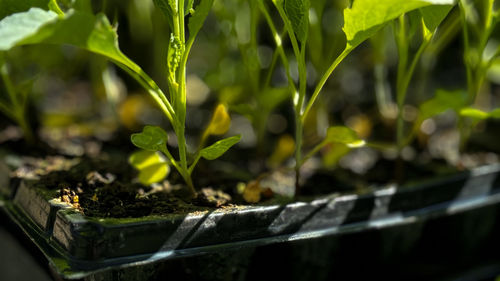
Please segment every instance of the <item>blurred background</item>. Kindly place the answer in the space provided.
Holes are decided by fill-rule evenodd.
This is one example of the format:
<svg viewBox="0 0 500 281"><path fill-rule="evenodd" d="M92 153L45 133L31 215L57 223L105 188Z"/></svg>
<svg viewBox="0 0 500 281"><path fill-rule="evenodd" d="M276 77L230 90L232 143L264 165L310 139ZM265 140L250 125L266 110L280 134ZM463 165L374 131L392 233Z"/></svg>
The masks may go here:
<svg viewBox="0 0 500 281"><path fill-rule="evenodd" d="M254 2L242 0L216 0L212 10L192 49L187 70L188 113L187 117L188 143L192 149L197 147L200 136L216 105L222 103L228 106L232 119L232 125L228 135L243 134L239 148L250 150L252 155L268 159L268 166L277 166L290 155L290 149L277 150L276 147L293 147L293 108L285 69L276 51L274 39L265 18ZM128 139L130 133L137 132L147 123L170 129L167 120L140 86L121 70L103 58L69 46L36 45L16 48L4 55L12 82L27 93L31 127L48 143L74 154L92 153L96 145L88 147L68 142L68 137L90 137L100 141L111 141L132 149ZM335 71L327 83L306 122L304 147L312 147L325 137L327 126L345 125L355 130L360 137L375 143L394 143L397 108L395 101L395 89L398 56L393 31L390 23L375 36L355 50ZM164 16L151 1L137 0L100 0L84 4L96 13L104 12L117 29L121 50L141 67L166 91L166 57L170 32ZM463 60L463 43L459 12L456 6L441 25L435 44L431 43L424 52L409 87L403 114L407 128L418 118L420 104L435 96L437 89L453 91L466 89L466 75ZM310 95L321 76L346 45L343 30L343 9L350 4L347 0L313 0L309 16L310 25L306 58L308 90ZM456 113L448 111L421 124L414 142L405 147L403 156L410 161L419 155L454 162L458 156L450 147L457 147ZM353 151L326 148L321 151L321 163L323 167L332 168L340 165L357 173L364 173L381 158L394 158L396 153L390 149L380 150L367 147ZM491 109L498 107L500 91L500 60L497 59L488 73L479 102ZM2 132L0 140L20 137L20 132L9 118L3 117L1 123ZM298 82L297 65L287 36L282 36L285 51L290 63L291 77ZM266 4L279 33L283 30L282 22L269 0ZM341 161L347 153L359 161ZM61 1L63 6L70 7L75 1ZM169 145L176 146L175 137L171 137ZM483 132L487 125L481 124L477 130ZM498 147L490 145L489 150L498 152ZM481 139L482 145L492 143ZM496 136L494 131L490 131L490 137Z"/></svg>

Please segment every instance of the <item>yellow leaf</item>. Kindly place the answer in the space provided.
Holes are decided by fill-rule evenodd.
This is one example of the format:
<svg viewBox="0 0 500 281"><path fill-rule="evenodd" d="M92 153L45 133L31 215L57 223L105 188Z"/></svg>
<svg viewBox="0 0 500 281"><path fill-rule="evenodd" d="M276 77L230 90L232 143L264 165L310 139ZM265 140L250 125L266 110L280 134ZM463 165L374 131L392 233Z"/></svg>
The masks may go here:
<svg viewBox="0 0 500 281"><path fill-rule="evenodd" d="M170 170L169 166L164 163L158 163L160 164L155 164L147 167L143 169L141 169L138 177L140 182L145 185L150 185L154 183L159 182L165 178L168 174Z"/></svg>
<svg viewBox="0 0 500 281"><path fill-rule="evenodd" d="M148 105L146 98L142 95L129 95L120 105L118 111L121 123L128 129L134 129L141 124L139 120L140 115L147 111Z"/></svg>
<svg viewBox="0 0 500 281"><path fill-rule="evenodd" d="M338 163L340 159L348 153L351 149L348 145L340 143L336 143L334 144L330 144L325 148L325 152L322 157L322 161L325 166L329 168L334 168Z"/></svg>
<svg viewBox="0 0 500 281"><path fill-rule="evenodd" d="M293 154L295 150L295 142L293 138L289 135L283 135L279 139L275 149L268 161L268 165L271 167L276 167L280 165L286 160L293 155Z"/></svg>
<svg viewBox="0 0 500 281"><path fill-rule="evenodd" d="M228 114L226 106L222 104L219 104L216 108L209 125L207 129L207 133L213 135L222 135L226 133L229 129L231 122L231 120L229 114Z"/></svg>
<svg viewBox="0 0 500 281"><path fill-rule="evenodd" d="M261 195L261 189L259 181L251 181L246 185L244 190L243 193L243 199L248 203L257 203L260 201Z"/></svg>
<svg viewBox="0 0 500 281"><path fill-rule="evenodd" d="M165 178L170 172L170 168L166 160L157 152L142 150L135 152L129 157L129 163L137 169L139 170L138 178L140 182L145 185L149 185L153 183L159 182Z"/></svg>
<svg viewBox="0 0 500 281"><path fill-rule="evenodd" d="M152 151L140 150L131 154L129 158L129 163L135 167L136 169L141 170L149 166L161 163L166 163L165 159L157 152Z"/></svg>

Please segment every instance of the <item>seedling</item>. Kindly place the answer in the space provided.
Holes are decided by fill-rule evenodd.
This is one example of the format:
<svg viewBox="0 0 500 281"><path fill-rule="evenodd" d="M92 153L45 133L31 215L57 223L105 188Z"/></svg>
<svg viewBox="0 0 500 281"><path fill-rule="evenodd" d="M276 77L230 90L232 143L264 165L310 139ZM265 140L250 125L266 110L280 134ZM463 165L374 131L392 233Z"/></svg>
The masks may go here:
<svg viewBox="0 0 500 281"><path fill-rule="evenodd" d="M499 109L494 109L488 112L478 108L485 105L478 105L478 99L488 71L492 66L496 58L500 58L500 46L494 39L493 32L498 26L500 19L500 9L496 7L494 1L465 1L459 1L459 10L463 29L464 47L464 62L466 70L467 84L467 91L459 90L452 91L442 90L438 90L433 98L423 103L419 109L420 113L418 118L414 125L413 129L402 144L407 144L412 140L423 121L427 119L442 113L448 110L452 110L459 116L458 125L460 136L460 150L464 150L472 130L481 120L485 120L491 118L500 118Z"/></svg>
<svg viewBox="0 0 500 281"><path fill-rule="evenodd" d="M0 52L0 73L2 80L4 93L6 93L5 98L0 98L0 112L11 119L19 125L23 132L25 138L27 142L33 144L34 140L34 136L27 117L27 109L29 89L30 83L23 83L19 85L15 85L12 80L10 75L9 66L6 61L3 53Z"/></svg>
<svg viewBox="0 0 500 281"><path fill-rule="evenodd" d="M218 3L219 8L213 10L220 21L230 22L232 26L232 32L221 38L222 44L218 49L228 49L228 40L235 40L240 55L234 63L236 70L234 74L237 85L223 85L219 97L221 101L226 102L231 110L245 116L252 124L256 135L258 155L263 152L266 145L266 130L268 126L268 118L275 108L289 98L289 92L286 86L276 87L271 82L279 57L279 52L274 52L266 65L259 54L259 24L262 20L262 14L259 7L261 1L235 0L225 0ZM223 69L223 73L228 70Z"/></svg>
<svg viewBox="0 0 500 281"><path fill-rule="evenodd" d="M299 194L299 187L300 167L308 157L319 150L322 145L333 143L346 144L352 148L361 146L365 144L351 129L343 127L334 127L329 129L325 140L304 157L302 152L303 124L320 93L331 74L344 59L358 46L387 24L411 11L435 4L452 4L454 1L418 1L414 0L408 1L396 0L384 1L362 0L355 0L351 7L344 9L344 24L343 28L347 41L345 48L333 61L323 74L317 83L309 99L307 101L307 86L306 51L308 43L310 0L272 0L280 16L293 49L293 53L298 65L299 80L297 88L290 75L290 68L287 58L282 50L282 39L263 3L259 2L268 24L274 36L278 52L280 52L282 61L286 69L289 82L289 87L293 94L293 98L295 118L295 131L296 149L295 153L296 189L296 194ZM407 75L399 87L403 91L411 76ZM399 100L404 100L404 95L400 94ZM405 34L406 30L402 30L400 34ZM401 66L401 72L405 71Z"/></svg>
<svg viewBox="0 0 500 281"><path fill-rule="evenodd" d="M500 4L493 0L460 0L459 4L461 15L463 28L464 48L464 60L467 78L467 98L464 107L460 111L459 127L460 131L460 148L464 149L473 127L481 120L492 118L500 118L499 113L500 109L495 109L487 113L489 104L485 106L480 104L478 100L488 71L492 66L496 58L500 58L500 45L497 41L500 39L494 31L499 27L500 17Z"/></svg>
<svg viewBox="0 0 500 281"><path fill-rule="evenodd" d="M160 108L170 122L177 138L179 160L175 158L167 149L167 133L158 127L146 126L142 133L132 135L132 141L136 146L149 151L158 151L164 154L169 163L176 168L187 184L191 196L195 195L191 174L196 164L201 157L210 160L218 158L232 146L238 142L240 137L236 136L221 140L207 147L199 147L190 165L185 135L186 101L186 66L191 48L199 31L213 4L213 0L202 0L195 6L193 0L155 0L154 2L168 18L171 33L166 63L169 99L150 77L136 64L119 50L116 30L109 22L104 14L93 15L88 9L83 9L80 1L75 1L73 8L65 12L60 8L55 0L43 1L19 0L11 8L19 10L0 21L0 51L6 51L16 46L41 43L62 44L68 44L105 56L127 72L144 87ZM189 19L185 30L186 18Z"/></svg>

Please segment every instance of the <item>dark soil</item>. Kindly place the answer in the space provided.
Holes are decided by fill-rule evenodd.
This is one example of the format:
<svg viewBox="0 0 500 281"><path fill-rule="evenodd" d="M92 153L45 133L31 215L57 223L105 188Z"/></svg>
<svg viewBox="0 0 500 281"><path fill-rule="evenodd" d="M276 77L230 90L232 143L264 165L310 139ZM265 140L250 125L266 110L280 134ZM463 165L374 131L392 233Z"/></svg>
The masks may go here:
<svg viewBox="0 0 500 281"><path fill-rule="evenodd" d="M39 158L18 158L19 165L12 176L19 178L37 179L36 187L58 192L60 200L72 205L88 217L110 217L119 218L181 213L209 210L254 202L258 204L268 204L291 201L282 190L294 188L289 179L293 179L293 171L287 169L270 173L263 173L264 169L262 163L248 163L250 151L235 152L230 155L237 155L238 159L225 159L208 162L201 160L193 176L194 184L199 188L197 198L187 200L182 187L183 181L174 169L169 176L169 180L151 187L147 187L135 182L137 173L128 163L126 154L105 149L106 153L99 152L98 156L74 158L58 156L43 156L51 153L38 152ZM416 160L399 162L385 159L379 155L373 166L364 173L357 173L345 167L337 167L333 170L318 170L314 167L304 173L300 196L297 200L309 200L315 196L336 193L368 192L379 186L390 183L398 169L397 165L402 165L405 182L398 183L407 184L440 175L456 172L456 168L451 167L443 161L435 160L418 161ZM238 188L242 185L255 188L258 199L254 201L246 200L244 192ZM256 169L249 168L252 165L261 167Z"/></svg>
<svg viewBox="0 0 500 281"><path fill-rule="evenodd" d="M183 190L179 176L174 174L172 182L166 181L151 188L134 182L137 173L127 162L125 155L120 154L96 158L78 158L48 157L43 159L31 158L23 158L24 164L17 169L14 174L20 178L39 178L34 187L58 191L59 199L71 205L89 217L111 217L116 218L135 217L201 211L230 206L234 204L246 204L241 194L236 191L237 181L236 173L232 176L225 176L226 184L222 184L220 177L211 186L218 186L218 190L208 187L199 189L197 197L193 199L186 199L183 195ZM365 180L384 183L384 178L390 178L391 162L380 162L371 172L362 177L344 169L339 169L334 173L326 171L320 171L307 178L302 189L302 195L307 196L326 194L334 192L348 192L359 191L359 186L366 185ZM275 199L268 186L262 185L261 203ZM432 176L432 170L419 170L412 167L415 172L413 178L423 176ZM278 176L276 185L281 184ZM219 169L213 174L222 173ZM286 178L286 174L280 176Z"/></svg>

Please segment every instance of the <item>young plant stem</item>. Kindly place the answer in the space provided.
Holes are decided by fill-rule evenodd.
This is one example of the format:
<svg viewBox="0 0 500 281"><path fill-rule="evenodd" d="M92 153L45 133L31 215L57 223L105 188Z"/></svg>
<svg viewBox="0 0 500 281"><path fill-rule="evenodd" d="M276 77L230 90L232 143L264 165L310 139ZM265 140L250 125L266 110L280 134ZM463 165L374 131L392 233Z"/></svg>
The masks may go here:
<svg viewBox="0 0 500 281"><path fill-rule="evenodd" d="M286 70L290 90L292 91L293 97L295 124L295 168L296 176L295 197L300 193L300 168L304 161L311 157L311 153L314 153L318 151L317 147L303 158L302 155L303 133L303 125L313 105L326 82L332 73L340 63L356 46L347 45L343 51L331 64L318 82L312 95L306 106L307 76L307 70L305 60L306 42L301 42L300 48L292 26L282 6L276 4L275 6L283 21L285 27L284 32L288 33L294 54L298 64L299 82L299 90L298 92L289 71L290 69L286 56L283 50L281 39L275 28L271 18L264 5L261 1L257 1L261 10L274 36L277 47L275 52L279 52Z"/></svg>
<svg viewBox="0 0 500 281"><path fill-rule="evenodd" d="M407 37L405 14L403 14L398 19L396 31L395 35L399 58L398 59L396 90L396 101L398 109L396 124L396 136L397 152L398 156L396 164L395 175L396 181L401 182L404 178L404 167L402 156L403 148L407 145L405 135L404 120L403 116L404 106L409 85L414 74L417 65L424 51L431 41L429 37L423 37L423 42L419 47L409 64L409 52L410 46ZM411 131L409 135L413 135Z"/></svg>
<svg viewBox="0 0 500 281"><path fill-rule="evenodd" d="M1 108L3 112L15 121L20 126L25 138L26 142L31 145L35 143L34 133L33 135L32 129L26 117L26 103L27 97L22 95L22 101L17 95L21 93L17 93L13 83L10 78L8 69L7 64L3 62L0 66L0 71L3 82L10 101L10 106L6 105Z"/></svg>
<svg viewBox="0 0 500 281"><path fill-rule="evenodd" d="M408 57L408 43L406 37L406 29L405 14L399 17L398 22L396 34L396 41L398 52L397 80L396 85L396 101L398 109L396 125L396 138L398 157L400 156L403 147L402 146L404 125L403 112L403 107L406 94L407 86L404 82L406 80L405 76L406 72Z"/></svg>
<svg viewBox="0 0 500 281"><path fill-rule="evenodd" d="M302 122L306 119L308 114L315 102L327 80L328 80L332 73L337 67L354 48L354 47L350 46L346 46L346 47L342 53L338 56L328 68L327 70L320 79L311 97L308 102L306 107L303 113L302 114Z"/></svg>
<svg viewBox="0 0 500 281"><path fill-rule="evenodd" d="M494 1L489 1L489 7L486 8L484 26L480 26L479 30L473 30L478 33L479 39L477 45L474 49L471 45L470 31L466 13L467 8L463 1L459 1L459 5L463 28L464 52L464 61L466 70L467 88L467 104L472 105L475 103L481 90L490 62L485 63L483 60L483 55L490 36L495 28L496 22L493 12ZM464 151L472 130L473 125L471 121L459 115L458 124L460 137L459 138L459 151L462 152Z"/></svg>
<svg viewBox="0 0 500 281"><path fill-rule="evenodd" d="M260 9L263 14L266 21L270 29L275 41L276 49L275 53L277 53L281 59L283 66L285 69L289 87L291 92L294 93L297 91L294 83L290 73L290 68L288 60L283 48L282 43L282 38L287 34L287 29L283 30L283 34L281 36L278 32L267 9L263 1L257 1ZM270 82L271 74L268 75Z"/></svg>
<svg viewBox="0 0 500 281"><path fill-rule="evenodd" d="M266 89L269 88L273 74L277 64L278 60L280 57L280 55L278 51L274 51L273 54L269 68L263 84L262 89Z"/></svg>
<svg viewBox="0 0 500 281"><path fill-rule="evenodd" d="M305 61L305 57L306 41L302 42L299 49L299 43L296 37L292 26L284 10L280 5L276 5L278 12L283 20L286 31L287 30L295 57L297 59L299 78L299 91L293 93L295 128L295 139L296 143L295 152L295 170L296 174L295 191L295 196L300 195L300 169L302 161L302 157L303 127L302 113L307 87L307 71Z"/></svg>
<svg viewBox="0 0 500 281"><path fill-rule="evenodd" d="M191 196L194 197L196 194L189 170L187 159L187 148L185 134L186 102L186 75L187 55L185 55L186 49L184 14L184 0L178 0L178 12L174 19L174 35L181 40L182 46L184 46L180 62L177 71L176 80L178 86L177 91L176 102L177 124L174 128L178 141L178 147L181 171L179 171L187 185Z"/></svg>

